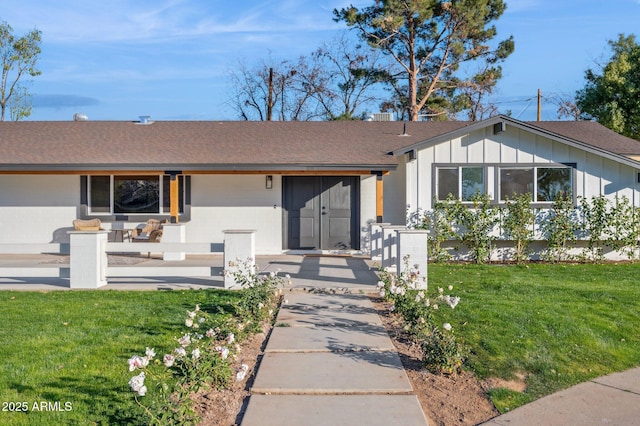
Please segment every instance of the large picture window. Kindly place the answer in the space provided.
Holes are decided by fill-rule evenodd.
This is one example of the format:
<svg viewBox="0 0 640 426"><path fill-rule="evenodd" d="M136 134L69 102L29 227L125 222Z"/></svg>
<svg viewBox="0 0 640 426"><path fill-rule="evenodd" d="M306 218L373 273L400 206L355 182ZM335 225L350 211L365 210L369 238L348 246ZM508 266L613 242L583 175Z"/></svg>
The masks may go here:
<svg viewBox="0 0 640 426"><path fill-rule="evenodd" d="M523 194L533 194L534 190L534 168L502 168L500 171L500 199L502 200L513 199Z"/></svg>
<svg viewBox="0 0 640 426"><path fill-rule="evenodd" d="M537 168L537 189L536 193L538 202L553 202L559 195L566 196L573 193L572 174L572 169L568 167L564 168Z"/></svg>
<svg viewBox="0 0 640 426"><path fill-rule="evenodd" d="M170 176L155 176L115 175L113 176L89 176L89 208L91 213L120 214L168 214L170 209ZM178 176L179 206L179 212L184 213L184 181L182 176Z"/></svg>
<svg viewBox="0 0 640 426"><path fill-rule="evenodd" d="M439 167L437 170L437 196L439 200L445 200L450 196L463 201L471 201L473 196L477 194L483 194L485 191L484 167Z"/></svg>
<svg viewBox="0 0 640 426"><path fill-rule="evenodd" d="M553 202L558 195L570 195L573 191L573 175L571 167L530 167L526 168L518 167L512 168L501 168L499 176L500 182L500 199L503 201L509 199L513 199L518 196L524 194L531 194L533 202Z"/></svg>

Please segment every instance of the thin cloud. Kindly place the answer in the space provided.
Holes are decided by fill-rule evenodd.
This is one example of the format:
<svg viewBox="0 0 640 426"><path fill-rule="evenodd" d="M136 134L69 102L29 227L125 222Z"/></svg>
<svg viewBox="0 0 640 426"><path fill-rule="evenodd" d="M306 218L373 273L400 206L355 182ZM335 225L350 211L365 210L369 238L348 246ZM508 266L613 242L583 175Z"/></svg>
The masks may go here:
<svg viewBox="0 0 640 426"><path fill-rule="evenodd" d="M36 94L32 96L32 105L36 108L51 108L56 109L74 107L99 105L100 101L96 98L73 95L55 94L40 95Z"/></svg>
<svg viewBox="0 0 640 426"><path fill-rule="evenodd" d="M90 2L74 0L67 0L64 8L47 1L26 1L20 7L20 14L5 16L15 28L37 28L42 31L46 41L52 43L85 43L128 42L159 43L178 38L191 38L238 33L258 33L333 30L336 26L329 12L318 6L311 6L305 2L293 1L265 2L247 9L229 3L221 5L217 2L200 1L168 0L159 3L148 0L133 2L121 0L114 0L107 2ZM0 7L6 1L0 0Z"/></svg>

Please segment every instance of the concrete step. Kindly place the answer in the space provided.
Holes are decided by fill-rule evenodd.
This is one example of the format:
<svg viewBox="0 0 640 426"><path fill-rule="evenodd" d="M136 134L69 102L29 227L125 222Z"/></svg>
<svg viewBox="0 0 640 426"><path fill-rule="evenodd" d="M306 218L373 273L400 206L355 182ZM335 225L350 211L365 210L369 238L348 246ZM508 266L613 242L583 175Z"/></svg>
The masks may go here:
<svg viewBox="0 0 640 426"><path fill-rule="evenodd" d="M270 396L252 395L242 422L242 426L287 426L294 425L317 426L349 426L358 425L379 426L402 425L427 425L427 421L422 411L416 395L327 395L319 396L297 395L276 395Z"/></svg>
<svg viewBox="0 0 640 426"><path fill-rule="evenodd" d="M361 351L357 352L266 353L261 361L258 372L251 390L252 394L348 394L352 393L385 394L408 394L412 392L412 388L397 352L387 351L378 352L372 351Z"/></svg>
<svg viewBox="0 0 640 426"><path fill-rule="evenodd" d="M384 327L379 325L361 325L357 326L342 327L338 331L336 327L328 326L298 327L281 327L277 326L273 328L266 347L265 352L327 352L350 351L396 351Z"/></svg>
<svg viewBox="0 0 640 426"><path fill-rule="evenodd" d="M349 326L382 325L381 321L375 310L371 301L366 295L301 293L296 291L295 293L285 293L283 304L276 319L276 324L292 326Z"/></svg>

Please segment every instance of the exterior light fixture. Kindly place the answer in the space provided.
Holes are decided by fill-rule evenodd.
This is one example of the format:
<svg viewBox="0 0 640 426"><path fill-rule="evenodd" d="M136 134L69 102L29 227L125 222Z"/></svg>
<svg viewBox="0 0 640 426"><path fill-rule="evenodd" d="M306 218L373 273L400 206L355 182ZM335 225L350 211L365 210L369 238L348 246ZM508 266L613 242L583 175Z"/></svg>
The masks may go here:
<svg viewBox="0 0 640 426"><path fill-rule="evenodd" d="M273 187L273 176L271 175L267 175L266 178L265 185L266 189L272 189Z"/></svg>

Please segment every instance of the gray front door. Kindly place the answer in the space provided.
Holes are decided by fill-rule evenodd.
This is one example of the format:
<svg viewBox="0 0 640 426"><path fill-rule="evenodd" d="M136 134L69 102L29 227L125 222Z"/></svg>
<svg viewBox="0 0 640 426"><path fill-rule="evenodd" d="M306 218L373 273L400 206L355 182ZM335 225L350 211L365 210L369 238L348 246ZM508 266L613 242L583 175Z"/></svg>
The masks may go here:
<svg viewBox="0 0 640 426"><path fill-rule="evenodd" d="M292 249L347 249L358 248L357 238L358 222L358 177L322 176L305 176L303 177L284 177L284 201L286 220L286 234L287 248Z"/></svg>

